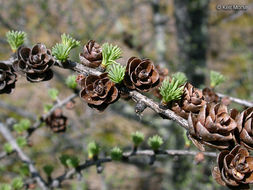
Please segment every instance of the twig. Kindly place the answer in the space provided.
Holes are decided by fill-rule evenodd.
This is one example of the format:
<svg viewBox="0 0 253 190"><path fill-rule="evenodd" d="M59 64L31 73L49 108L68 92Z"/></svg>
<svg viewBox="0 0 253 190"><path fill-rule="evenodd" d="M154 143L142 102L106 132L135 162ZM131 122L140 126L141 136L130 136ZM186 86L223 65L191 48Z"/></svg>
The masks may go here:
<svg viewBox="0 0 253 190"><path fill-rule="evenodd" d="M25 110L15 106L8 104L7 103L0 100L0 107L4 109L8 110L17 114L23 117L36 121L37 118L36 115L26 111Z"/></svg>
<svg viewBox="0 0 253 190"><path fill-rule="evenodd" d="M32 176L36 181L38 185L39 185L42 190L47 190L48 188L45 181L43 179L40 175L39 173L33 164L31 160L20 148L16 142L16 141L9 130L1 123L0 124L0 131L5 139L10 143L13 149L17 152L20 159L27 164L28 164L29 170Z"/></svg>
<svg viewBox="0 0 253 190"><path fill-rule="evenodd" d="M141 101L149 107L154 111L159 114L161 114L167 117L167 118L177 122L178 123L183 127L186 129L188 129L188 124L186 120L177 115L172 111L167 109L168 110L165 110L161 109L157 103L143 95L136 91L132 91L131 90L130 95L134 101L138 102ZM76 62L70 62L70 66L67 68L70 68L75 71L76 71L85 75L93 74L94 75L100 75L101 73L101 72L96 70L82 65ZM62 67L60 65L60 64L58 66Z"/></svg>
<svg viewBox="0 0 253 190"><path fill-rule="evenodd" d="M76 169L72 169L56 178L52 180L50 187L59 187L61 183L65 180L72 179L75 174L79 173L83 170L89 167L99 165L103 163L112 162L112 159L109 157L105 158L101 158L96 160L88 160L82 164L77 167ZM189 155L194 156L199 153L198 151L180 150L171 150L159 151L156 153L155 154L153 150L139 150L133 153L132 151L123 153L123 159L120 161L125 162L129 162L128 158L139 156L147 156L151 157L155 155L163 155L174 156ZM217 157L217 153L213 152L203 152L204 155L207 156L216 158Z"/></svg>
<svg viewBox="0 0 253 190"><path fill-rule="evenodd" d="M0 61L0 62L5 64L11 66L12 64L15 60L12 56L10 59L6 60L4 60Z"/></svg>
<svg viewBox="0 0 253 190"><path fill-rule="evenodd" d="M96 75L100 75L101 73L101 72L95 69L90 68L83 65L77 62L75 62L69 61L68 64L69 64L68 67L63 67L60 62L57 62L57 66L62 67L60 68L70 69L82 74L87 75L92 74ZM249 107L253 107L253 103L249 101L237 98L231 97L228 96L220 93L216 93L221 97L229 97L230 100L236 103ZM1 62L3 62L9 65L11 65L13 61L13 59L8 59L10 60L0 61Z"/></svg>
<svg viewBox="0 0 253 190"><path fill-rule="evenodd" d="M78 95L79 94L75 93L73 94L72 94L63 100L62 101L58 100L60 101L52 107L49 111L41 116L40 119L35 122L35 124L28 129L28 134L26 138L30 137L34 131L38 128L39 128L39 127L44 120L48 117L58 108L60 108L67 104L67 103L77 97Z"/></svg>
<svg viewBox="0 0 253 190"><path fill-rule="evenodd" d="M172 111L168 109L166 110L159 108L158 104L152 100L143 95L136 91L132 91L131 90L130 95L134 101L138 102L141 101L143 102L154 111L159 114L161 114L170 119L178 123L183 127L188 130L188 124L186 120L177 115ZM77 62L69 61L67 63L67 67L65 67L59 62L57 62L57 66L62 67L60 68L70 69L82 74L87 75L91 74L96 75L100 75L101 73L100 71L85 66ZM232 98L231 96L231 100L240 104L245 105L249 107L253 107L252 103L245 100L243 100L236 98ZM43 119L47 118L55 109L62 106L61 104L56 104L48 113L43 115L42 118ZM41 121L36 123L34 127L31 128L34 129L38 127L41 123ZM65 101L65 105L68 101L72 100L70 99L67 101ZM222 96L221 97L226 95L218 94L218 95ZM73 95L76 97L77 95L78 94Z"/></svg>
<svg viewBox="0 0 253 190"><path fill-rule="evenodd" d="M228 97L230 100L234 102L242 105L248 107L253 107L253 102L248 102L250 101L240 99L238 98L232 97L219 93L217 93L218 96L222 98L224 97Z"/></svg>
<svg viewBox="0 0 253 190"><path fill-rule="evenodd" d="M0 160L4 158L8 155L6 152L1 152L0 155Z"/></svg>
<svg viewBox="0 0 253 190"><path fill-rule="evenodd" d="M73 177L76 173L80 173L83 170L89 167L94 166L105 163L110 162L112 162L112 159L109 157L105 158L101 158L96 160L88 160L82 164L77 167L76 169L72 169L56 178L52 180L50 187L59 187L61 183L65 180L72 179ZM155 154L153 150L139 150L134 153L132 151L123 153L123 157L122 162L129 162L128 158L139 156L150 156L159 155L178 156L184 155L189 156L194 156L199 153L198 151L180 150L171 150L159 151L156 153ZM215 152L203 152L204 155L207 156L216 158L217 157L217 153Z"/></svg>
<svg viewBox="0 0 253 190"><path fill-rule="evenodd" d="M129 93L133 100L136 102L142 101L144 103L150 108L157 113L167 117L167 118L172 120L176 122L186 129L188 130L189 129L188 124L188 122L184 119L176 114L172 111L168 109L167 110L161 109L157 103L150 99L140 93L136 91L130 91Z"/></svg>

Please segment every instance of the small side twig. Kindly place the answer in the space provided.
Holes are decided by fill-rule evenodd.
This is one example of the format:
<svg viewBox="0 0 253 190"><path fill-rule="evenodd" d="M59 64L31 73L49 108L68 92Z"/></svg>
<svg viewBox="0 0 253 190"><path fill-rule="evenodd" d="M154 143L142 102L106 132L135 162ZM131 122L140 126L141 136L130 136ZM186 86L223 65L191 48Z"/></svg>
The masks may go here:
<svg viewBox="0 0 253 190"><path fill-rule="evenodd" d="M217 93L218 96L222 98L225 97L227 97L232 101L241 105L248 107L253 107L253 102L250 102L246 100L244 100L237 98L229 96L219 93Z"/></svg>
<svg viewBox="0 0 253 190"><path fill-rule="evenodd" d="M57 108L60 108L67 104L68 102L76 98L79 95L76 93L74 93L72 94L63 100L61 101L59 100L57 104L56 104L46 113L41 116L40 119L35 122L35 124L28 129L28 134L26 138L27 138L32 135L33 132L38 128L39 128L39 127L45 119L51 115Z"/></svg>
<svg viewBox="0 0 253 190"><path fill-rule="evenodd" d="M4 152L1 152L0 155L0 160L6 157L7 155L8 157L8 153Z"/></svg>
<svg viewBox="0 0 253 190"><path fill-rule="evenodd" d="M23 117L36 121L37 118L36 115L26 111L25 110L15 106L8 104L7 103L0 100L0 107L4 109L8 110L17 114Z"/></svg>

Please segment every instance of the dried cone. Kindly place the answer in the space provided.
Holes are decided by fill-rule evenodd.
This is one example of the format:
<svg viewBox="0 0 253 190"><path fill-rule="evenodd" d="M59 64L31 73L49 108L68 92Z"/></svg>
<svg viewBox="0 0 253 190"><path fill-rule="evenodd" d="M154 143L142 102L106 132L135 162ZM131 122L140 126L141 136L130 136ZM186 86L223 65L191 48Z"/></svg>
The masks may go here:
<svg viewBox="0 0 253 190"><path fill-rule="evenodd" d="M89 67L94 68L98 67L102 62L102 49L99 44L92 40L90 40L83 48L83 52L79 54L79 57L82 64Z"/></svg>
<svg viewBox="0 0 253 190"><path fill-rule="evenodd" d="M61 132L65 132L66 131L67 121L67 117L64 116L61 109L56 109L45 121L48 127L49 126L53 132L57 133Z"/></svg>
<svg viewBox="0 0 253 190"><path fill-rule="evenodd" d="M235 146L232 151L225 150L221 152L218 156L217 160L218 166L213 168L212 174L214 178L220 185L229 187L231 189L249 189L249 184L253 184L253 157L249 155L249 154L248 150L244 148L239 145Z"/></svg>
<svg viewBox="0 0 253 190"><path fill-rule="evenodd" d="M108 78L107 73L104 73L99 76L94 75L90 75L80 80L79 84L81 85L82 89L80 93L81 98L88 103L89 106L98 110L101 111L105 110L108 105L114 103L119 97L119 92L114 83Z"/></svg>
<svg viewBox="0 0 253 190"><path fill-rule="evenodd" d="M159 74L154 65L152 61L148 59L140 59L135 57L131 57L128 61L127 65L126 70L124 81L125 86L132 90L136 89L137 90L146 92L148 91L159 84Z"/></svg>
<svg viewBox="0 0 253 190"><path fill-rule="evenodd" d="M239 143L249 149L253 150L253 107L252 107L245 110L240 114L238 116L236 120L237 122L237 129L236 138L237 138Z"/></svg>
<svg viewBox="0 0 253 190"><path fill-rule="evenodd" d="M15 83L17 80L17 76L8 65L5 64L0 62L0 94L6 93L8 94L12 92L12 91L15 87Z"/></svg>
<svg viewBox="0 0 253 190"><path fill-rule="evenodd" d="M20 72L26 75L28 81L33 82L38 82L50 80L53 76L53 72L50 68L54 63L55 61L52 55L50 50L46 48L47 47L43 44L37 43L32 49L25 47L21 47L18 51L18 60L13 63L13 65L14 69L18 72Z"/></svg>
<svg viewBox="0 0 253 190"><path fill-rule="evenodd" d="M204 144L212 148L215 148L221 150L228 149L232 144L234 139L233 136L233 132L237 125L234 116L234 110L229 114L226 106L222 104L205 104L200 110L199 114L196 116L191 113L188 118L189 130L189 137L193 142L201 151L205 150L202 144Z"/></svg>
<svg viewBox="0 0 253 190"><path fill-rule="evenodd" d="M204 95L204 100L209 103L219 103L220 100L219 97L212 89L208 88L204 88L202 91L203 97Z"/></svg>
<svg viewBox="0 0 253 190"><path fill-rule="evenodd" d="M198 89L193 87L190 83L186 83L185 85L183 94L181 100L176 102L173 102L172 107L171 109L177 114L182 117L186 119L188 118L190 112L195 113L193 114L198 114L202 106L206 104L206 100L205 102L204 99L202 92Z"/></svg>
<svg viewBox="0 0 253 190"><path fill-rule="evenodd" d="M168 75L169 74L169 70L166 68L162 68L159 66L156 67L156 68L159 74L160 80L160 81L159 85L155 88L153 92L154 96L155 96L160 99L162 99L162 96L161 96L159 88L164 80Z"/></svg>

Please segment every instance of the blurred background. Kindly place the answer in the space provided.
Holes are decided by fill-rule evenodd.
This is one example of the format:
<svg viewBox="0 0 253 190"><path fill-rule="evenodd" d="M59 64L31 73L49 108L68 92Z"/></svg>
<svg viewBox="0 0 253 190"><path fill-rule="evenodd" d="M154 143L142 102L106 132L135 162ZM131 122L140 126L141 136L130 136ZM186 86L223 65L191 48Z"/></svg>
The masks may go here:
<svg viewBox="0 0 253 190"><path fill-rule="evenodd" d="M218 92L253 101L253 0L247 0L145 0L51 0L0 0L0 60L4 60L9 58L11 51L5 39L5 33L9 30L22 30L28 33L27 45L31 46L38 42L45 43L49 49L60 41L60 34L66 33L81 41L81 44L85 44L91 39L95 40L100 44L108 42L118 45L123 51L123 57L118 61L124 64L132 56L152 59L156 65L168 68L170 73L182 71L195 86L202 88L209 85L209 70L219 71L227 77L227 81L216 90ZM57 176L65 170L60 164L58 158L63 153L76 154L83 162L87 157L86 146L89 141L94 140L99 143L105 155L113 146L118 146L125 150L131 150L131 133L137 130L143 132L147 137L157 133L161 135L165 142L163 149L187 149L196 150L193 145L186 146L184 130L170 121L162 119L149 110L144 111L143 116L136 116L134 109L134 103L121 100L110 106L104 113L99 113L89 107L77 97L74 110L64 109L64 113L69 119L69 128L65 134L54 134L46 127L42 127L33 134L30 143L34 146L25 148L25 152L35 161L37 168L41 171L44 164L52 164L56 167L52 176ZM207 158L198 165L193 156L170 157L159 157L157 162L152 166L144 164L148 159L144 158L136 164L110 163L106 164L103 174L97 174L95 166L83 171L84 177L81 181L73 180L64 182L63 189L104 190L134 190L211 189L223 189L212 180L211 169L215 163L215 158ZM36 115L43 115L43 105L51 103L47 90L53 87L60 91L59 98L63 99L72 93L64 84L64 79L73 72L56 68L54 79L49 82L45 82L33 85L20 76L14 93L10 95L1 95L0 101L19 107ZM13 154L7 159L0 161L0 183L7 183L19 173L19 169L22 165ZM248 5L247 11L219 10L215 9L218 4L225 5ZM20 121L21 116L0 107L0 119L4 122L10 116ZM82 47L73 50L71 54L71 60L79 61L78 56L82 49ZM147 148L146 142L142 144L142 148ZM5 142L0 138L0 144ZM241 109L237 105L232 106Z"/></svg>

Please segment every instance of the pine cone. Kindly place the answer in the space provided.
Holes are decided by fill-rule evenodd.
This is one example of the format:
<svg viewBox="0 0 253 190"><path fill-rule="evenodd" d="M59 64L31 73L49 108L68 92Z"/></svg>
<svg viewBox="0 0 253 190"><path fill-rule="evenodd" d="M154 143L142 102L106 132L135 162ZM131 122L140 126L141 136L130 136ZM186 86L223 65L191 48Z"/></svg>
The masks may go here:
<svg viewBox="0 0 253 190"><path fill-rule="evenodd" d="M206 104L206 103L204 100L204 98L202 92L198 89L193 87L190 83L186 83L184 89L184 91L182 97L180 101L173 102L171 108L174 112L185 119L187 119L189 115L190 111L191 112L195 114L198 114L202 106Z"/></svg>
<svg viewBox="0 0 253 190"><path fill-rule="evenodd" d="M225 150L221 152L218 156L217 160L218 166L214 167L212 174L214 178L220 185L229 187L231 189L249 189L249 184L253 184L253 157L249 155L249 154L248 150L244 148L239 145L235 146L232 151Z"/></svg>
<svg viewBox="0 0 253 190"><path fill-rule="evenodd" d="M193 142L201 151L205 150L202 144L204 144L212 148L215 148L221 150L228 149L232 144L234 139L233 136L233 132L237 125L234 116L234 110L229 114L226 106L222 104L205 104L200 110L199 114L196 116L191 113L188 118L189 130L190 137Z"/></svg>
<svg viewBox="0 0 253 190"><path fill-rule="evenodd" d="M252 132L253 126L253 107L252 107L245 110L240 114L238 115L236 119L237 123L237 131L236 135L235 135L239 143L249 149L253 150L253 130Z"/></svg>
<svg viewBox="0 0 253 190"><path fill-rule="evenodd" d="M220 102L220 98L219 97L212 89L208 88L204 88L202 91L203 97L204 95L204 100L209 103L218 103Z"/></svg>
<svg viewBox="0 0 253 190"><path fill-rule="evenodd" d="M81 98L88 103L89 106L98 110L101 111L105 110L108 105L114 103L119 97L119 92L114 83L108 78L107 73L104 73L99 76L94 75L90 75L82 79L81 79L80 83L82 88L83 88L80 93Z"/></svg>
<svg viewBox="0 0 253 190"><path fill-rule="evenodd" d="M12 91L15 87L15 83L17 80L17 76L12 70L9 66L3 63L0 63L0 94L6 93L8 94L12 92Z"/></svg>
<svg viewBox="0 0 253 190"><path fill-rule="evenodd" d="M64 116L61 109L56 109L50 116L46 118L45 123L46 121L47 126L49 126L53 132L57 133L61 132L65 132L66 131L67 121L67 117Z"/></svg>
<svg viewBox="0 0 253 190"><path fill-rule="evenodd" d="M148 91L159 84L159 74L151 60L147 59L140 59L135 57L131 57L128 61L125 74L124 83L128 88L133 90L135 89L146 92Z"/></svg>
<svg viewBox="0 0 253 190"><path fill-rule="evenodd" d="M94 68L98 67L102 62L102 49L99 44L92 40L91 40L84 46L83 51L83 53L80 53L79 56L80 60L82 64L89 67Z"/></svg>
<svg viewBox="0 0 253 190"><path fill-rule="evenodd" d="M53 76L53 72L50 68L54 63L55 61L52 55L50 50L46 48L47 47L43 44L37 43L32 49L25 47L23 47L19 48L18 53L18 60L13 63L13 68L18 72L20 72L26 75L28 81L33 82L38 82L50 80Z"/></svg>
<svg viewBox="0 0 253 190"><path fill-rule="evenodd" d="M160 66L156 66L156 68L159 74L160 80L160 81L159 85L155 88L153 92L154 96L160 99L162 99L162 97L160 93L159 87L160 87L164 79L168 76L169 72L170 71L166 68L161 68Z"/></svg>

